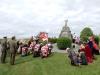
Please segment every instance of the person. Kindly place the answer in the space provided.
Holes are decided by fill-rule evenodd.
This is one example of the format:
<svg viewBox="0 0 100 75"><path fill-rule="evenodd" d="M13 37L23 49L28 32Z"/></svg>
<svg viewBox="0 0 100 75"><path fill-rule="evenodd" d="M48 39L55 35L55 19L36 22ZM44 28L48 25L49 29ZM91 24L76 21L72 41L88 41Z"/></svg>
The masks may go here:
<svg viewBox="0 0 100 75"><path fill-rule="evenodd" d="M80 47L79 51L81 55L80 58L81 56L81 64L84 65L88 65L85 53L85 48L84 44L81 44Z"/></svg>
<svg viewBox="0 0 100 75"><path fill-rule="evenodd" d="M92 63L93 61L93 57L91 49L87 43L85 45L85 52L86 58L88 63Z"/></svg>
<svg viewBox="0 0 100 75"><path fill-rule="evenodd" d="M32 43L31 41L30 47L29 45L28 52L31 54L34 50L34 46L35 48L36 42L34 40Z"/></svg>
<svg viewBox="0 0 100 75"><path fill-rule="evenodd" d="M77 55L77 61L79 67L82 63L81 54L80 50L79 49Z"/></svg>
<svg viewBox="0 0 100 75"><path fill-rule="evenodd" d="M78 37L76 37L76 39L75 43L78 44L80 43L80 38Z"/></svg>
<svg viewBox="0 0 100 75"><path fill-rule="evenodd" d="M48 42L50 43L47 44L49 49L48 48L49 52L49 56L51 53L51 49L52 51L53 47L52 43Z"/></svg>
<svg viewBox="0 0 100 75"><path fill-rule="evenodd" d="M28 55L28 45L24 43L22 47L21 57L22 56L23 57Z"/></svg>
<svg viewBox="0 0 100 75"><path fill-rule="evenodd" d="M2 48L1 43L0 41L0 57L1 59L2 50L1 52Z"/></svg>
<svg viewBox="0 0 100 75"><path fill-rule="evenodd" d="M16 52L17 52L17 44L15 36L13 36L11 40L9 42L10 54L10 64L13 65L14 65Z"/></svg>
<svg viewBox="0 0 100 75"><path fill-rule="evenodd" d="M28 45L29 47L32 41L33 43L33 36L31 36L30 40L28 41Z"/></svg>
<svg viewBox="0 0 100 75"><path fill-rule="evenodd" d="M48 45L47 44L41 47L41 58L47 57L48 55Z"/></svg>
<svg viewBox="0 0 100 75"><path fill-rule="evenodd" d="M5 61L7 53L7 37L2 37L4 38L1 42L2 49L1 50L2 54L1 55L1 63L5 63Z"/></svg>
<svg viewBox="0 0 100 75"><path fill-rule="evenodd" d="M99 48L95 41L93 41L93 44L94 54L99 55Z"/></svg>
<svg viewBox="0 0 100 75"><path fill-rule="evenodd" d="M36 57L40 56L40 44L38 42L34 47L33 53L33 57Z"/></svg>
<svg viewBox="0 0 100 75"><path fill-rule="evenodd" d="M21 42L19 42L19 46L17 50L17 53L19 54L23 53L22 52L23 43Z"/></svg>
<svg viewBox="0 0 100 75"><path fill-rule="evenodd" d="M94 60L95 58L94 53L94 49L93 45L94 37L92 36L90 37L89 38L88 46L90 47L92 54Z"/></svg>
<svg viewBox="0 0 100 75"><path fill-rule="evenodd" d="M79 55L78 54L79 62L82 66L83 65L88 65L85 53L84 51L79 49L78 53Z"/></svg>
<svg viewBox="0 0 100 75"><path fill-rule="evenodd" d="M71 62L71 65L78 66L78 60L77 55L74 50L75 46L73 44L73 49L67 48L67 50L68 56Z"/></svg>
<svg viewBox="0 0 100 75"><path fill-rule="evenodd" d="M73 37L73 43L75 43L76 38L76 34L74 32Z"/></svg>

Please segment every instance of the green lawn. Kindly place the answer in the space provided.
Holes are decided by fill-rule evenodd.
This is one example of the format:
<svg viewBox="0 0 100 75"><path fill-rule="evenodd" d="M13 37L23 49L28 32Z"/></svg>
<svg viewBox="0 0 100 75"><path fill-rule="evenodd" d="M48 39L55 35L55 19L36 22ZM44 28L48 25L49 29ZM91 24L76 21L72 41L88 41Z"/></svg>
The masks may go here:
<svg viewBox="0 0 100 75"><path fill-rule="evenodd" d="M16 65L12 66L8 64L10 63L2 64L0 64L0 75L100 75L100 56L97 56L97 60L95 61L93 62L95 63L90 64L87 66L77 67L71 66L69 62L69 59L68 59L66 54L57 53L53 53L50 57L43 59L39 58L41 57L37 58L33 58L32 55L25 57L23 57L17 56L16 61Z"/></svg>

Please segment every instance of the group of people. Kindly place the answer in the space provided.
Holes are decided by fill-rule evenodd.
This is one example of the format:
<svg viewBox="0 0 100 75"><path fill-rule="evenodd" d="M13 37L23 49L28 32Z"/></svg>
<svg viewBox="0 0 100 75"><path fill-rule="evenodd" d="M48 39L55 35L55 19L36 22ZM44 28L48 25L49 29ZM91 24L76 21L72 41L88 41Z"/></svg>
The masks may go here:
<svg viewBox="0 0 100 75"><path fill-rule="evenodd" d="M75 32L72 37L72 39L73 43L80 44L80 38L77 36L76 36Z"/></svg>
<svg viewBox="0 0 100 75"><path fill-rule="evenodd" d="M0 51L1 55L1 63L6 63L6 57L8 52L10 56L10 61L9 61L11 65L14 65L15 58L16 54L21 54L22 58L24 56L26 56L30 54L34 55L32 56L35 57L41 56L41 58L48 57L49 54L50 56L51 52L51 51L53 47L51 43L49 42L45 42L45 44L39 42L39 40L33 40L33 36L28 42L29 43L23 43L23 42L19 40L18 42L15 37L12 37L8 42L7 37L4 37L1 42L1 46L0 44L1 48L0 46L1 50L1 53Z"/></svg>
<svg viewBox="0 0 100 75"><path fill-rule="evenodd" d="M6 63L6 60L5 62L7 54L8 50L10 54L9 53L10 57L10 64L13 65L14 65L15 57L17 50L17 45L16 38L13 36L9 41L8 43L7 38L8 37L3 37L3 40L1 42L1 53L0 51L1 55L1 63Z"/></svg>
<svg viewBox="0 0 100 75"><path fill-rule="evenodd" d="M31 54L34 56L32 57L40 57L38 56L42 57L40 58L49 57L47 56L51 54L51 51L53 47L51 43L47 41L41 43L39 40L38 38L38 40L34 40L32 36L31 39L26 43L21 42L23 41L17 41L15 37L13 36L8 42L7 37L3 37L2 41L1 42L0 48L1 52L0 53L1 59L1 63L5 63L6 61L5 62L6 58L8 52L10 56L10 61L9 61L11 65L15 65L14 64L16 53L21 54L22 57ZM94 62L92 61L97 58L95 58L95 54L98 55L99 55L99 48L95 40L94 41L94 37L93 36L89 38L88 42L85 42L84 44L84 42L80 44L80 46L79 51L78 49L76 53L75 50L74 52L75 46L74 44L72 49L68 48L67 49L68 57L70 58L71 64L72 65L80 66L81 65L89 65L87 64Z"/></svg>
<svg viewBox="0 0 100 75"><path fill-rule="evenodd" d="M81 43L79 50L76 52L74 50L75 46L74 44L72 49L67 48L68 56L69 57L71 61L71 65L77 65L75 66L85 65L89 65L87 64L94 62L92 61L96 59L95 55L99 55L99 48L96 42L95 41L93 36L91 36L88 41L89 42Z"/></svg>
<svg viewBox="0 0 100 75"><path fill-rule="evenodd" d="M45 42L44 44L39 42L40 41L34 40L32 39L34 38L30 39L28 43L19 42L18 53L22 54L20 55L22 56L26 56L30 54L33 54L33 57L37 57L41 56L41 58L47 57L47 56L51 54L51 51L53 47L51 43L49 42Z"/></svg>

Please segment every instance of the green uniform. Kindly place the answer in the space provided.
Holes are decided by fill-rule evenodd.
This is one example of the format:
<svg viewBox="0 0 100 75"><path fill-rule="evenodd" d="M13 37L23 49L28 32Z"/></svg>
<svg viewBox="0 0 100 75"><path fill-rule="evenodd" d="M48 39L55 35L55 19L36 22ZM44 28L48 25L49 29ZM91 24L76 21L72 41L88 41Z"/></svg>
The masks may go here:
<svg viewBox="0 0 100 75"><path fill-rule="evenodd" d="M17 48L17 44L16 40L11 40L9 41L10 53L10 64L13 65L14 65L15 57Z"/></svg>
<svg viewBox="0 0 100 75"><path fill-rule="evenodd" d="M2 49L1 50L2 54L1 52L1 63L5 63L5 61L7 53L7 40L5 39L4 38L1 42Z"/></svg>
<svg viewBox="0 0 100 75"><path fill-rule="evenodd" d="M82 65L88 65L86 58L85 53L81 52L83 53L81 53Z"/></svg>

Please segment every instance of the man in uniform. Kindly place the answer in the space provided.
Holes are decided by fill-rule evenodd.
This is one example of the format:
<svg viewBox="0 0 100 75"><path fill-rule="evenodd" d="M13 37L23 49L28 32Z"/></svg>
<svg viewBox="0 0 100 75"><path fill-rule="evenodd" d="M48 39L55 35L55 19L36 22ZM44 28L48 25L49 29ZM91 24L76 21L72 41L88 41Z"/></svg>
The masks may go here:
<svg viewBox="0 0 100 75"><path fill-rule="evenodd" d="M10 53L10 64L13 65L14 65L15 57L17 49L17 43L15 37L11 37L13 38L9 41Z"/></svg>
<svg viewBox="0 0 100 75"><path fill-rule="evenodd" d="M3 37L3 40L1 42L1 48L2 46L1 53L1 63L5 63L5 61L7 53L7 37Z"/></svg>

